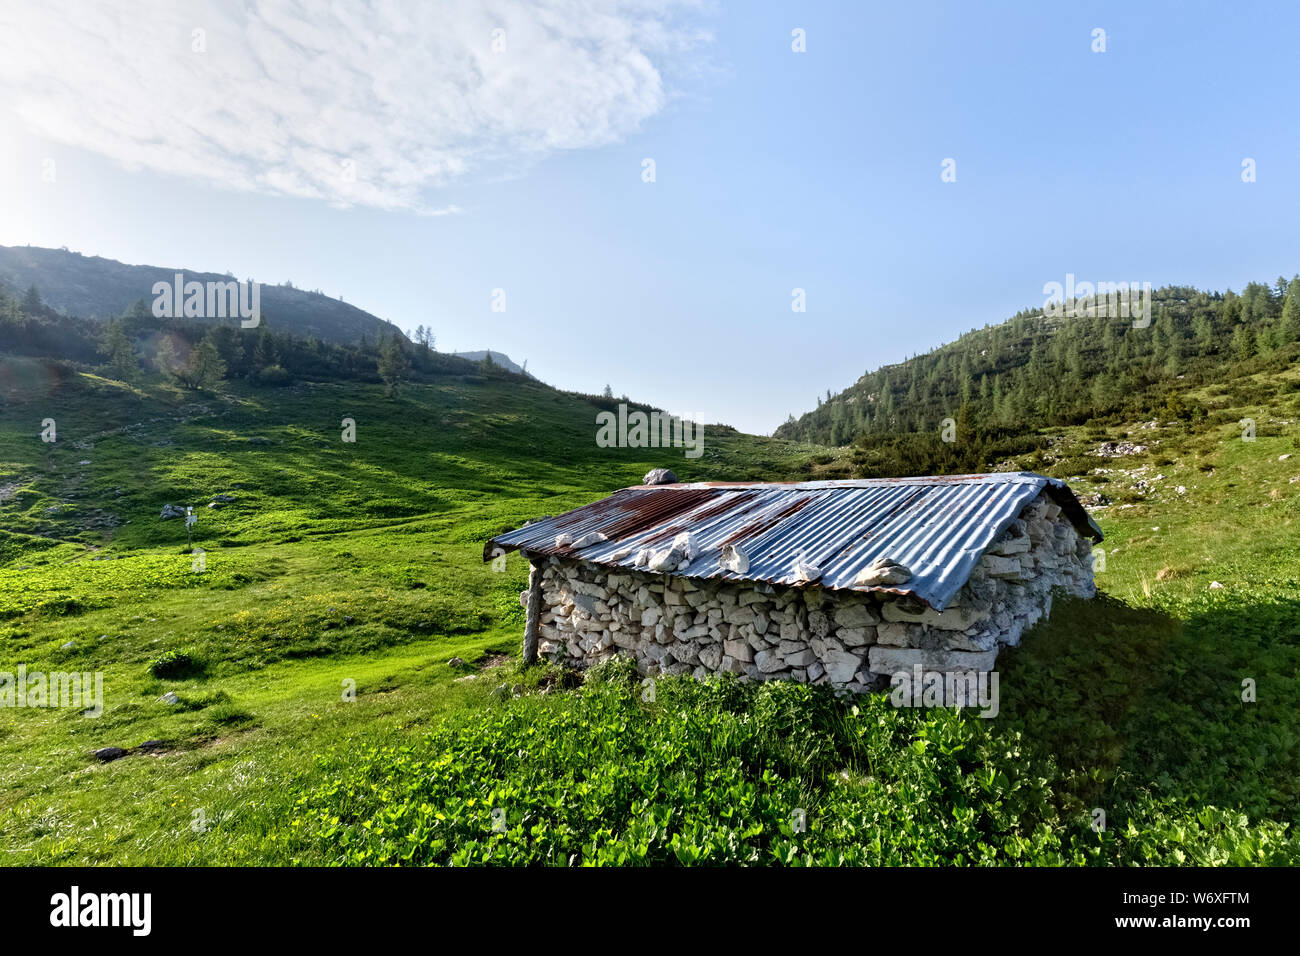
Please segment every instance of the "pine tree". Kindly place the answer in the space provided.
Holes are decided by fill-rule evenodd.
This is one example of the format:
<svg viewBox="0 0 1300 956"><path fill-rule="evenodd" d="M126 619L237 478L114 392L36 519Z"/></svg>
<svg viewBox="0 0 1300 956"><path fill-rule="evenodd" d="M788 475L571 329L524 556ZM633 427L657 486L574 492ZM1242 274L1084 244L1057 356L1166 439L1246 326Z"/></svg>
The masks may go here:
<svg viewBox="0 0 1300 956"><path fill-rule="evenodd" d="M405 379L411 368L408 358L395 335L381 340L377 362L377 371L385 385L386 394L390 397L395 395L398 387Z"/></svg>
<svg viewBox="0 0 1300 956"><path fill-rule="evenodd" d="M1197 354L1203 356L1211 354L1213 344L1213 322L1208 314L1200 313L1193 321L1193 331L1195 339Z"/></svg>
<svg viewBox="0 0 1300 956"><path fill-rule="evenodd" d="M38 316L43 310L44 306L39 291L34 284L29 286L21 302L21 311L30 316Z"/></svg>
<svg viewBox="0 0 1300 956"><path fill-rule="evenodd" d="M1287 288L1281 315L1281 329L1284 345L1300 340L1300 275L1292 279Z"/></svg>
<svg viewBox="0 0 1300 956"><path fill-rule="evenodd" d="M1175 378L1182 372L1183 360L1181 342L1175 340L1170 344L1165 362L1163 368L1163 372L1166 377Z"/></svg>
<svg viewBox="0 0 1300 956"><path fill-rule="evenodd" d="M1244 323L1237 326L1232 335L1231 344L1233 355L1239 360L1245 360L1253 354L1255 346L1255 337L1249 325Z"/></svg>
<svg viewBox="0 0 1300 956"><path fill-rule="evenodd" d="M127 335L121 321L113 321L106 324L100 343L101 352L108 358L108 367L119 379L128 380L133 377L137 369L137 364L131 340Z"/></svg>
<svg viewBox="0 0 1300 956"><path fill-rule="evenodd" d="M216 388L225 376L226 366L221 357L214 338L209 332L191 352L185 368L178 374L178 378L185 387L194 390L211 390Z"/></svg>
<svg viewBox="0 0 1300 956"><path fill-rule="evenodd" d="M174 376L179 367L179 363L175 347L169 335L162 335L155 357L155 363L160 373L168 378Z"/></svg>
<svg viewBox="0 0 1300 956"><path fill-rule="evenodd" d="M274 340L270 332L265 326L260 326L252 359L252 373L259 372L263 369L279 364L279 354Z"/></svg>

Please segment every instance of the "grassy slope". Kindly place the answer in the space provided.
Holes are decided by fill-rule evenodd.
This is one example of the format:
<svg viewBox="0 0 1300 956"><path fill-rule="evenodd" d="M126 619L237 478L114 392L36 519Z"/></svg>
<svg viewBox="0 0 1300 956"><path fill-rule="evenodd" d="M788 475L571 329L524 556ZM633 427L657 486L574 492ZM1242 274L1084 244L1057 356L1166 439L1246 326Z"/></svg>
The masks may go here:
<svg viewBox="0 0 1300 956"><path fill-rule="evenodd" d="M635 481L650 466L669 465L685 478L786 478L808 475L811 460L839 468L829 450L711 433L701 460L594 448L594 408L539 385L463 380L410 390L393 403L369 387L312 385L199 400L168 391L136 392L90 375L53 380L32 362L0 365L9 396L0 433L0 511L0 670L102 670L108 707L97 721L60 711L0 711L0 834L6 862L204 863L334 859L330 846L295 836L301 794L332 794L340 772L316 757L420 740L417 729L518 707L555 711L578 706L570 693L499 702L492 690L502 682L533 685L545 675L517 676L509 663L472 681L449 658L478 663L516 652L525 571L515 556L500 575L481 562L482 541L495 530L579 504ZM1102 587L1116 600L1066 607L1004 660L1003 718L989 733L1023 731L1029 748L1057 759L1063 814L1102 804L1163 853L1187 821L1153 815L1211 804L1294 826L1300 765L1295 707L1300 638L1300 560L1296 543L1300 465L1296 444L1295 395L1281 385L1260 407L1233 409L1260 422L1258 440L1246 444L1233 429L1128 428L1151 449L1131 459L1092 461L1085 454L1099 439L1082 428L1059 433L1057 470L1071 477L1097 466L1111 472L1086 476L1117 503L1096 513L1109 538ZM220 492L238 499L224 510L201 509L197 543L207 550L208 572L192 574L181 522L156 519L163 503L201 505ZM172 649L189 649L204 662L203 672L175 682L150 677L148 662ZM794 782L811 806L813 832L833 832L838 795L810 778ZM165 741L163 750L100 765L88 752L104 745L131 747L151 738ZM60 441L52 449L35 438L43 417L57 418ZM344 415L357 419L357 444L342 444L338 424ZM1258 680L1259 703L1240 704L1241 678ZM1132 486L1144 476L1166 475L1145 495ZM342 701L343 681L356 681L357 702ZM180 708L156 702L167 689L181 696ZM124 427L84 449L74 442ZM984 733L971 716L958 723Z"/></svg>
<svg viewBox="0 0 1300 956"><path fill-rule="evenodd" d="M445 662L516 650L527 567L515 556L498 575L481 558L489 534L584 503L639 480L649 467L671 466L684 478L790 477L814 449L715 430L706 434L704 456L690 461L679 451L596 449L595 407L542 386L466 377L384 398L378 388L316 384L199 399L170 390L141 391L89 375L55 378L38 363L12 360L0 363L0 382L7 384L0 452L0 670L103 671L107 709L98 720L55 710L0 710L0 758L11 770L0 784L0 841L7 862L224 860L240 845L258 859L257 841L284 821L292 791L283 782L340 736L418 725L484 694ZM151 678L147 664L167 650L189 650L206 663L203 673L179 682ZM166 503L199 505L195 544L206 550L207 573L194 574L181 520L157 519ZM133 747L147 740L164 740L165 751L101 765L87 755L101 746ZM195 809L224 822L199 841L188 827ZM46 416L56 419L59 442L47 446L36 437ZM356 420L356 444L340 441L343 417ZM217 493L238 499L223 510L203 507ZM345 679L356 681L356 703L341 700ZM181 695L180 708L156 702L169 689Z"/></svg>

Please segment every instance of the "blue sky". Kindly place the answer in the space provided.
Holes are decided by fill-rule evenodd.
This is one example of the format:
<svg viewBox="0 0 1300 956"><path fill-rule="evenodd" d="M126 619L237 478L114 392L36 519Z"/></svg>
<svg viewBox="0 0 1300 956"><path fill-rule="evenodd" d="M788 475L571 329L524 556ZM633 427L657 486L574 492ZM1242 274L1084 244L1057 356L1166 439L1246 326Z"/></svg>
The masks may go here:
<svg viewBox="0 0 1300 956"><path fill-rule="evenodd" d="M1293 4L789 3L530 3L372 4L358 23L328 24L305 3L140 5L89 18L66 0L20 1L0 13L0 243L60 246L130 262L219 271L326 291L408 328L431 325L443 350L500 349L557 387L622 394L761 434L862 374L1043 301L1043 283L1078 278L1226 288L1300 272L1300 134L1294 48L1300 12ZM356 180L337 185L329 169L355 155ZM791 289L806 289L807 312L791 312ZM490 51L494 23L504 23L505 50ZM192 50L192 26L203 24L207 50ZM1244 158L1256 160L1257 182L1242 182ZM791 51L793 29L806 31L806 53ZM1106 30L1106 52L1092 52L1094 28ZM946 158L955 160L956 182L940 181ZM490 309L495 288L505 289L506 311ZM655 182L642 182L643 159L655 160ZM41 181L44 159L55 160L55 182Z"/></svg>

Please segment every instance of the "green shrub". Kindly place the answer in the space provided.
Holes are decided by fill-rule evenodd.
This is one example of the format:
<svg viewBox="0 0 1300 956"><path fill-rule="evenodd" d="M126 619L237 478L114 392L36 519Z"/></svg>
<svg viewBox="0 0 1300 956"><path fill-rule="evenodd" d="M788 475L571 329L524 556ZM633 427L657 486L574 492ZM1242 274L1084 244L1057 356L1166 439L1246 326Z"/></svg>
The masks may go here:
<svg viewBox="0 0 1300 956"><path fill-rule="evenodd" d="M256 384L265 387L284 387L293 383L293 376L279 364L268 366L259 370L256 376Z"/></svg>
<svg viewBox="0 0 1300 956"><path fill-rule="evenodd" d="M924 712L894 709L883 695L864 696L856 706L824 689L783 683L751 684L729 679L658 678L653 702L637 686L626 686L612 662L580 695L512 700L407 743L328 755L320 761L325 780L300 799L296 833L330 862L350 864L824 864L856 865L1013 862L1085 862L1098 855L1097 840L1084 823L1059 818L1046 784L1052 768L989 734L978 718L947 711Z"/></svg>
<svg viewBox="0 0 1300 956"><path fill-rule="evenodd" d="M590 685L608 684L623 687L629 687L638 680L638 673L635 661L631 658L623 655L615 655L592 666L585 673L585 682Z"/></svg>
<svg viewBox="0 0 1300 956"><path fill-rule="evenodd" d="M180 680L197 675L203 671L203 662L186 651L171 650L166 652L149 664L149 672L156 678L164 680Z"/></svg>

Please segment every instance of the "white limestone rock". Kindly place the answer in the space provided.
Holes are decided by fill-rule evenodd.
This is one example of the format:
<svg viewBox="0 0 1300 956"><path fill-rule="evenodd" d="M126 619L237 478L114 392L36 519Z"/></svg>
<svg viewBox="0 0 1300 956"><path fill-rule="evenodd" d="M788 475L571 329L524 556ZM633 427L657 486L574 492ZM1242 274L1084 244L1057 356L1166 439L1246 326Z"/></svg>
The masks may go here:
<svg viewBox="0 0 1300 956"><path fill-rule="evenodd" d="M903 564L881 556L874 560L858 574L854 581L854 586L867 587L898 586L905 583L912 578L912 571Z"/></svg>
<svg viewBox="0 0 1300 956"><path fill-rule="evenodd" d="M749 560L747 555L739 546L732 544L726 544L721 549L719 561L721 568L742 575L749 571Z"/></svg>
<svg viewBox="0 0 1300 956"><path fill-rule="evenodd" d="M829 650L826 654L821 656L821 661L832 684L844 684L852 680L854 675L862 665L862 658L851 652L840 650Z"/></svg>

